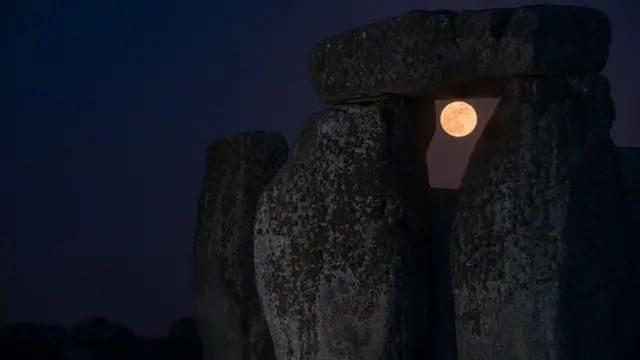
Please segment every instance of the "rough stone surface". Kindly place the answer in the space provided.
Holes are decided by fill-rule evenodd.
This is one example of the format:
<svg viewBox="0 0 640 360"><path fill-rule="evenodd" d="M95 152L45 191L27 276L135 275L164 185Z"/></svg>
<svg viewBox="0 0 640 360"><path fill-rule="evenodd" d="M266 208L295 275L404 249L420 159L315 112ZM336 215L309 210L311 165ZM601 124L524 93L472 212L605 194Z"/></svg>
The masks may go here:
<svg viewBox="0 0 640 360"><path fill-rule="evenodd" d="M628 358L640 359L640 332L638 332L638 325L640 322L640 307L637 305L640 304L640 194L632 193L628 195L629 197L630 217L629 236L631 240L630 249L627 255L628 268L626 280L629 284L626 289L625 297L627 300L623 308L629 309L625 323L625 334L630 337L625 337L630 344L635 344L635 348L631 350L633 355Z"/></svg>
<svg viewBox="0 0 640 360"><path fill-rule="evenodd" d="M260 200L255 229L255 264L258 288L278 360L359 360L424 358L426 292L416 283L423 270L428 214L425 201L428 179L424 155L435 124L417 120L418 106L409 105L408 99L399 98L368 105L335 106L310 118L298 139L289 160L264 192ZM432 104L429 118L436 119Z"/></svg>
<svg viewBox="0 0 640 360"><path fill-rule="evenodd" d="M194 274L195 308L195 318L202 342L203 360L266 360L274 358L272 344L257 295L253 265L253 229L257 201L262 191L287 159L287 147L285 139L280 134L253 132L213 141L208 150L204 177L199 202L195 238L195 270Z"/></svg>
<svg viewBox="0 0 640 360"><path fill-rule="evenodd" d="M509 83L499 105L483 132L470 159L461 187L451 238L458 359L631 359L629 331L638 311L628 301L629 264L627 254L631 248L631 240L625 230L625 193L617 152L608 133L616 112L609 94L609 84L604 76L590 74L585 76L514 80Z"/></svg>
<svg viewBox="0 0 640 360"><path fill-rule="evenodd" d="M361 27L319 42L310 56L312 78L322 100L331 103L338 103L355 98L374 97L384 94L396 94L415 96L434 91L438 97L498 97L502 89L505 77L593 72L599 72L607 62L610 39L610 23L606 15L598 10L582 7L545 5L516 8L467 11L423 11L415 10L399 16Z"/></svg>
<svg viewBox="0 0 640 360"><path fill-rule="evenodd" d="M628 272L629 278L630 276L627 296L628 302L626 307L637 310L629 314L627 324L630 328L626 331L637 334L630 341L636 344L635 351L633 358L640 358L640 333L637 332L637 324L640 323L640 309L637 304L640 304L640 148L636 147L622 147L618 149L627 191L630 218L629 235L632 240L632 248L628 253L628 258L630 270Z"/></svg>
<svg viewBox="0 0 640 360"><path fill-rule="evenodd" d="M640 194L640 147L619 147L618 149L621 163L627 188L633 192Z"/></svg>
<svg viewBox="0 0 640 360"><path fill-rule="evenodd" d="M424 276L430 278L429 282L432 295L429 299L429 333L431 348L431 356L427 359L442 360L456 360L455 320L451 281L450 258L450 235L457 201L458 191L453 189L432 188L429 195L432 224L432 234L430 238L429 265L429 270Z"/></svg>

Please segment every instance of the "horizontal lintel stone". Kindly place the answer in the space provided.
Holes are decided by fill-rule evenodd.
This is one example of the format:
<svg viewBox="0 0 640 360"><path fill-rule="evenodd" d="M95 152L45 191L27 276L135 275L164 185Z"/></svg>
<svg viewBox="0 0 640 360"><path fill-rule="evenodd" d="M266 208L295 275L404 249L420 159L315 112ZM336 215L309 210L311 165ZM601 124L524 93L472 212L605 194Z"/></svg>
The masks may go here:
<svg viewBox="0 0 640 360"><path fill-rule="evenodd" d="M600 72L606 64L611 40L611 27L608 17L601 11L586 7L538 5L517 8L464 11L428 11L414 10L399 16L357 28L319 42L310 56L310 67L312 78L322 100L328 103L336 103L391 94L410 96L424 96L428 94L437 98L472 97L498 97L507 78L516 76L520 77Z"/></svg>

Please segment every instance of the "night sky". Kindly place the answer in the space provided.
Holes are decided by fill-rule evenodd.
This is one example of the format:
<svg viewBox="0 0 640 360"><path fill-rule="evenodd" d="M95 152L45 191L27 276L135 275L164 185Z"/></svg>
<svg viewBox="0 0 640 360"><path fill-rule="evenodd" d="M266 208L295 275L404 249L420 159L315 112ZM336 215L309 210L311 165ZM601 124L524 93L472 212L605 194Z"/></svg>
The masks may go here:
<svg viewBox="0 0 640 360"><path fill-rule="evenodd" d="M191 314L191 258L197 199L203 173L206 146L214 138L250 130L280 131L292 142L306 117L323 108L311 84L306 59L315 41L356 26L393 16L413 8L454 10L515 6L535 3L528 1L437 0L408 1L394 0L256 1L166 0L54 1L16 0L0 6L0 279L0 326L25 321L70 325L90 316L104 315L146 336L165 334L171 321ZM548 3L594 6L607 12L613 24L613 44L605 73L611 81L618 114L612 134L618 146L640 146L640 133L634 106L638 106L635 85L640 82L636 64L640 64L640 3L636 0L549 1ZM439 130L428 154L433 185L441 187L456 187L478 133L465 139L446 138ZM479 99L474 102L483 126L496 103Z"/></svg>

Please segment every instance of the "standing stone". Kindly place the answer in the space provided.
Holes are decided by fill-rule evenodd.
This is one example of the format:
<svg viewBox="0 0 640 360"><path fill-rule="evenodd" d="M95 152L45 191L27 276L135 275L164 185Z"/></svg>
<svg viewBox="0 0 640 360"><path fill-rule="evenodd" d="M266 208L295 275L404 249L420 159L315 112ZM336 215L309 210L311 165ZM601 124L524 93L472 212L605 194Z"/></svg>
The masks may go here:
<svg viewBox="0 0 640 360"><path fill-rule="evenodd" d="M470 159L463 181L451 239L458 359L498 360L527 359L630 359L628 339L622 320L629 315L624 306L625 256L630 240L624 230L624 190L617 153L609 134L615 111L606 78L598 73L584 76L516 79L509 82L498 107L483 132Z"/></svg>
<svg viewBox="0 0 640 360"><path fill-rule="evenodd" d="M627 304L624 308L629 310L625 323L629 327L626 333L633 337L628 341L636 345L632 358L636 359L640 358L640 332L637 331L637 327L640 322L640 284L640 147L618 148L622 168L625 180L629 209L630 224L629 234L631 241L631 248L628 252L627 260L628 264L627 279L628 283L626 296Z"/></svg>
<svg viewBox="0 0 640 360"><path fill-rule="evenodd" d="M640 147L619 147L618 150L624 174L625 184L629 191L640 195Z"/></svg>
<svg viewBox="0 0 640 360"><path fill-rule="evenodd" d="M253 228L257 201L262 191L287 159L287 147L285 139L279 134L273 133L254 132L241 134L233 137L216 140L208 148L206 166L199 202L195 238L195 267L194 271L195 303L195 318L202 343L202 360L268 360L274 358L272 343L260 306L256 289L253 262Z"/></svg>
<svg viewBox="0 0 640 360"><path fill-rule="evenodd" d="M429 336L431 346L429 359L440 360L456 360L455 321L451 279L450 252L450 238L457 200L458 192L454 189L432 188L429 196L431 211L432 232L429 241L429 270L425 277L429 277L430 292L428 313L430 321L428 328L430 329Z"/></svg>
<svg viewBox="0 0 640 360"><path fill-rule="evenodd" d="M310 118L298 139L290 159L263 193L259 203L255 231L255 264L258 289L274 344L277 360L344 360L413 359L424 358L425 296L424 287L417 286L418 278L425 274L423 269L428 217L425 198L429 187L424 155L434 129L434 107L430 103L428 122L419 116L417 103L405 98L394 98L371 104L335 106Z"/></svg>

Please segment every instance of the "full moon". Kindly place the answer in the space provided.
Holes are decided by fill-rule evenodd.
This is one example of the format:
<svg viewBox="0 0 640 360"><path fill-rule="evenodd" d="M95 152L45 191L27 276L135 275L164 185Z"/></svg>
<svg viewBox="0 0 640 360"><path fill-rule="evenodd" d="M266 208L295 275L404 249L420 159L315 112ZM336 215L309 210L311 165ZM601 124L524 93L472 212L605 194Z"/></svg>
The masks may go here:
<svg viewBox="0 0 640 360"><path fill-rule="evenodd" d="M463 137L468 135L473 131L477 124L477 115L473 107L467 103L460 101L456 101L448 104L441 112L440 121L443 130L448 134L455 137Z"/></svg>

